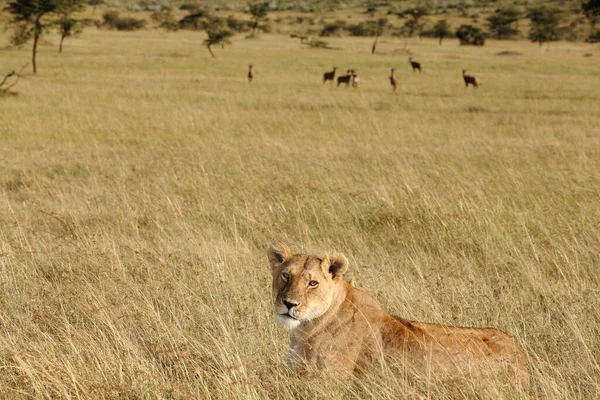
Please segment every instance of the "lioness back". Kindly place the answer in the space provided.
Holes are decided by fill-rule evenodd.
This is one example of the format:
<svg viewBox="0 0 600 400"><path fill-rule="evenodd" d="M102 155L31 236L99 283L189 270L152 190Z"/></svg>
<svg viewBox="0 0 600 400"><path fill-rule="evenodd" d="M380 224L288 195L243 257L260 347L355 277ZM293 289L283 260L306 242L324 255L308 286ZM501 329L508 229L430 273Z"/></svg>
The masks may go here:
<svg viewBox="0 0 600 400"><path fill-rule="evenodd" d="M514 377L523 384L528 384L528 375L526 371L524 354L511 336L504 332L493 328L460 327L413 321L409 321L397 316L390 316L382 333L386 354L393 355L398 349L402 349L409 345L418 343L420 351L418 357L420 363L437 372L444 375L452 375L453 371L460 370L462 375L476 377L483 375L490 377L495 374L505 375Z"/></svg>
<svg viewBox="0 0 600 400"><path fill-rule="evenodd" d="M497 329L487 328L460 327L412 321L389 315L366 293L349 285L343 278L348 269L348 260L341 254L337 253L323 257L301 254L293 254L285 244L278 244L269 246L268 255L272 267L275 316L278 323L293 332L289 350L291 366L300 370L306 367L328 368L349 373L356 372L384 363L400 371L411 371L418 375L427 376L433 374L442 379L459 377L493 379L502 376L512 376L525 385L528 379L525 364L525 356L512 337Z"/></svg>

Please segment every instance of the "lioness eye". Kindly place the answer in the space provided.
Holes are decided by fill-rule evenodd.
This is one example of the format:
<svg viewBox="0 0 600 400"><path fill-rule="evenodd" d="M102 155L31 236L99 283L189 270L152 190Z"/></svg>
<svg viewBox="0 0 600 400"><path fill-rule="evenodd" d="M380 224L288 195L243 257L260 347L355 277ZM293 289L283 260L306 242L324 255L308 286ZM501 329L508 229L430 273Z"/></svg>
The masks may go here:
<svg viewBox="0 0 600 400"><path fill-rule="evenodd" d="M314 287L318 286L319 283L318 282L313 280L314 281L309 281L308 286L310 287Z"/></svg>
<svg viewBox="0 0 600 400"><path fill-rule="evenodd" d="M282 276L281 274L283 280L286 281L290 280L289 279L289 274L284 272L283 274L282 272Z"/></svg>

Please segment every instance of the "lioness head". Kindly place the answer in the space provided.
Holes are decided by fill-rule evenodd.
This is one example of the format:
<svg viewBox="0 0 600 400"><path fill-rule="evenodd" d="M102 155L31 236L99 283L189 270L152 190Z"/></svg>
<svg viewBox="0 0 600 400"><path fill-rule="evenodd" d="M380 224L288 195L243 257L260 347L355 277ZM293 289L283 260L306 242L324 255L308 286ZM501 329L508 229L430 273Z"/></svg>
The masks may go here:
<svg viewBox="0 0 600 400"><path fill-rule="evenodd" d="M316 256L301 254L293 254L285 244L279 243L269 246L267 254L272 267L273 285L272 283L276 321L286 329L295 329L303 322L309 322L323 315L329 308L342 280L343 274L348 270L348 260L344 255L336 253L320 258Z"/></svg>

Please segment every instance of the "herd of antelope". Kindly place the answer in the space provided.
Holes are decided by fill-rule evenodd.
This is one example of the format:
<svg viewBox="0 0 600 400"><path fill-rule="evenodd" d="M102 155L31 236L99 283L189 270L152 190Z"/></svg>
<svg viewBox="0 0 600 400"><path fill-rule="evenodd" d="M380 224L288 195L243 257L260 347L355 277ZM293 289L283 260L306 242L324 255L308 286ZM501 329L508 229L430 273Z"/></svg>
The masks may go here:
<svg viewBox="0 0 600 400"><path fill-rule="evenodd" d="M338 88L342 84L348 86L351 84L353 88L358 88L360 80L359 76L354 69L348 69L345 75L341 75L337 77L337 84ZM466 74L467 71L463 69L462 74L465 85L468 89L469 84L476 88L478 85L478 81L475 76ZM323 75L323 85L328 81L334 82L336 78L336 73L337 67L333 67L332 71L326 72ZM421 73L422 69L422 64L411 57L408 59L413 72L418 71ZM395 68L391 68L390 83L394 92L397 90L398 83L398 79L395 74ZM249 65L248 80L251 83L254 76L253 65Z"/></svg>
<svg viewBox="0 0 600 400"><path fill-rule="evenodd" d="M360 81L359 77L355 70L349 68L345 75L337 76L337 86L339 86L343 83L347 86L351 84L355 88L357 88ZM323 78L323 83L325 83L329 80L334 81L336 71L336 67L333 67L333 71L324 73Z"/></svg>

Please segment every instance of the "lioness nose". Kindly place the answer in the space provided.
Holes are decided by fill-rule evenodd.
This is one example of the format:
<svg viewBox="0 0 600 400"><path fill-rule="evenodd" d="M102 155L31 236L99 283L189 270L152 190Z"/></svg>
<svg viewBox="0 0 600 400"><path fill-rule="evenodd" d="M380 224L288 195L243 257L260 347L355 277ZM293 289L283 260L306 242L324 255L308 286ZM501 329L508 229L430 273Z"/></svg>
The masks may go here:
<svg viewBox="0 0 600 400"><path fill-rule="evenodd" d="M298 303L295 303L287 301L288 300L283 300L283 304L290 310L294 307L298 305Z"/></svg>

